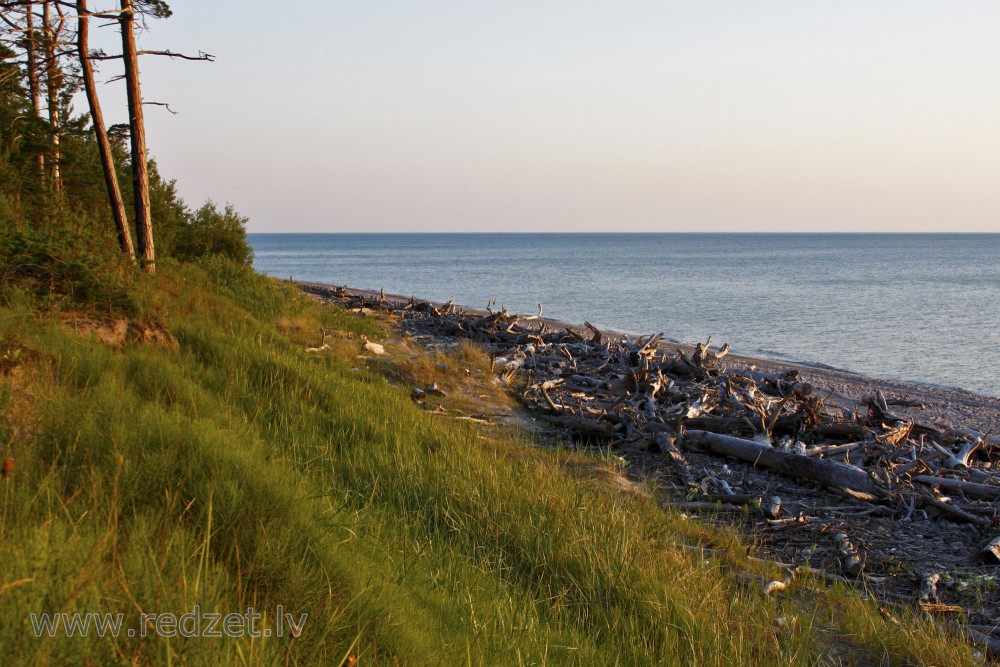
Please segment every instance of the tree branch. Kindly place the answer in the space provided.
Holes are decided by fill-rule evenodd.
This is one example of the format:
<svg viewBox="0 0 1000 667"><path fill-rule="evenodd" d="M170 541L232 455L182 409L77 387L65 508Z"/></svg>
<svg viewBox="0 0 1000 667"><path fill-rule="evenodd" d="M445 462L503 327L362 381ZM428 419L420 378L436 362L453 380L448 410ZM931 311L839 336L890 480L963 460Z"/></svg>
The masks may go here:
<svg viewBox="0 0 1000 667"><path fill-rule="evenodd" d="M162 106L169 112L173 115L177 115L177 113L170 107L168 103L159 102L153 101L143 101L142 103L146 105L153 105Z"/></svg>
<svg viewBox="0 0 1000 667"><path fill-rule="evenodd" d="M179 58L194 61L214 61L215 56L201 51L197 56L193 56L174 52L167 50L161 51L143 50L137 51L137 55L153 55L164 56L172 58ZM92 60L119 60L123 58L122 54L110 55L95 52L88 57Z"/></svg>
<svg viewBox="0 0 1000 667"><path fill-rule="evenodd" d="M0 18L12 29L17 31L21 31L24 29L11 20L4 14L0 14Z"/></svg>
<svg viewBox="0 0 1000 667"><path fill-rule="evenodd" d="M157 55L194 61L214 61L215 57L214 55L199 51L197 56L192 56L174 52L167 50L157 51L143 50L136 53L139 55Z"/></svg>

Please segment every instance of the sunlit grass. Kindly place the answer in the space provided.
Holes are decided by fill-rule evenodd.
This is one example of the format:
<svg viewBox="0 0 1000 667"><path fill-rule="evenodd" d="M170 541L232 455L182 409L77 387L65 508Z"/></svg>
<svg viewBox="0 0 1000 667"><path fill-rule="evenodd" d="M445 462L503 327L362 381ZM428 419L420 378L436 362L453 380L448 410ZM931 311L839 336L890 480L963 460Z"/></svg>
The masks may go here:
<svg viewBox="0 0 1000 667"><path fill-rule="evenodd" d="M472 410L488 376L489 360L469 344L435 355L405 341L388 344L389 360L360 360L360 337L395 339L368 319L346 315L232 265L210 264L164 272L143 316L163 322L177 338L179 346L130 343L117 349L73 332L25 300L0 310L0 348L24 351L0 377L0 455L16 459L16 472L0 485L0 641L4 664L337 664L353 653L361 664L460 665L738 665L879 663L972 664L972 651L918 618L887 621L874 606L849 593L807 590L774 600L742 582L756 566L741 560L735 536L662 511L655 498L621 492L581 472L579 453L535 449L524 435L500 438L420 409L409 397L410 386L437 382ZM249 605L268 615L264 627L274 628L276 607L310 615L300 637L215 639L140 637L35 638L27 619L31 612L122 612L133 631L141 612L187 613L197 605L204 611L241 612ZM707 559L680 544L727 548L728 557ZM334 330L330 349L310 354L304 348L322 343L320 327ZM607 469L609 461L591 457L586 465ZM481 395L495 406L501 394Z"/></svg>

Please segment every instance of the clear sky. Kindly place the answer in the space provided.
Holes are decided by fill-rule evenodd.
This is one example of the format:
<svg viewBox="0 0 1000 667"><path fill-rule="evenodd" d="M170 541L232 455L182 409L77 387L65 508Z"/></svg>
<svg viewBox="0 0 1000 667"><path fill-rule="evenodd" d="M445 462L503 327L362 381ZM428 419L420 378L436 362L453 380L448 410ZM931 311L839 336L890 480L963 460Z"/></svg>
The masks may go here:
<svg viewBox="0 0 1000 667"><path fill-rule="evenodd" d="M213 53L216 63L194 63L147 57L142 61L144 98L169 102L177 116L155 106L146 110L150 151L190 205L231 202L249 219L252 231L1000 231L1000 3L995 0L771 0L418 2L303 0L296 2L170 0L174 17L152 23L140 46ZM108 123L124 121L121 83L100 87ZM102 28L94 43L116 39L112 28Z"/></svg>

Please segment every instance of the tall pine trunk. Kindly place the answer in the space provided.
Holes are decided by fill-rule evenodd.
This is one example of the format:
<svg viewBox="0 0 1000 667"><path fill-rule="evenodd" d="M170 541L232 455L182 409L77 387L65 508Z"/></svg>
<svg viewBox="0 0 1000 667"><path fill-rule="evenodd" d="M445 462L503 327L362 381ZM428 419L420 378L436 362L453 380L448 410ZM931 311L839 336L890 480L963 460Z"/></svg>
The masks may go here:
<svg viewBox="0 0 1000 667"><path fill-rule="evenodd" d="M93 65L89 56L89 17L86 0L77 0L76 4L78 16L77 44L84 85L99 149L109 202L117 229L119 242L123 252L130 260L135 261L135 252L124 203L117 178L111 145L107 133L95 84Z"/></svg>
<svg viewBox="0 0 1000 667"><path fill-rule="evenodd" d="M33 2L27 2L26 11L25 49L27 58L27 76L29 88L29 95L31 99L33 111L36 117L42 117L39 82L38 77L38 70L35 40ZM40 151L37 157L37 162L41 180L45 181L45 156Z"/></svg>
<svg viewBox="0 0 1000 667"><path fill-rule="evenodd" d="M53 189L58 193L62 188L61 157L59 90L62 84L62 73L58 66L57 43L57 31L53 29L50 8L51 0L43 0L43 15L45 42L47 103L50 128L51 154L51 176Z"/></svg>
<svg viewBox="0 0 1000 667"><path fill-rule="evenodd" d="M149 182L147 168L145 134L134 29L135 13L135 0L121 0L121 12L120 19L124 67L130 123L131 160L137 242L139 257L147 271L151 272L155 271L155 256L150 206Z"/></svg>

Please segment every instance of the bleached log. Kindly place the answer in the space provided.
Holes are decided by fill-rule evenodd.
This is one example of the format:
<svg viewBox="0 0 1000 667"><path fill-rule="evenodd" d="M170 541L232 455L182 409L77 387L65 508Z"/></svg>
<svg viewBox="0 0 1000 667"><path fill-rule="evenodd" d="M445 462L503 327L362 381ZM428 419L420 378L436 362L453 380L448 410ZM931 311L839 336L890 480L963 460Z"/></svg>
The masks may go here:
<svg viewBox="0 0 1000 667"><path fill-rule="evenodd" d="M963 469L968 467L967 461L968 457L971 453L971 450L967 450L963 456L957 456L951 451L943 447L933 440L926 441L944 457L947 467L955 469Z"/></svg>
<svg viewBox="0 0 1000 667"><path fill-rule="evenodd" d="M992 521L985 517L972 514L961 509L950 503L940 500L932 498L926 499L927 504L931 505L937 508L954 520L967 522L987 527L992 526Z"/></svg>
<svg viewBox="0 0 1000 667"><path fill-rule="evenodd" d="M1000 641L984 633L968 628L964 628L965 634L971 639L974 644L983 646L987 655L992 658L1000 656Z"/></svg>
<svg viewBox="0 0 1000 667"><path fill-rule="evenodd" d="M1000 486L989 485L956 479L939 477L930 475L914 475L913 480L926 484L938 486L955 491L959 491L969 496L987 499L1000 499Z"/></svg>
<svg viewBox="0 0 1000 667"><path fill-rule="evenodd" d="M933 603L938 601L938 595L937 584L939 583L941 576L939 573L932 573L922 577L918 599L920 603Z"/></svg>
<svg viewBox="0 0 1000 667"><path fill-rule="evenodd" d="M999 536L988 543L980 552L980 559L986 563L991 564L1000 564L1000 536Z"/></svg>
<svg viewBox="0 0 1000 667"><path fill-rule="evenodd" d="M832 536L839 554L839 558L844 573L854 576L860 575L864 566L864 560L846 533L837 533L839 534Z"/></svg>
<svg viewBox="0 0 1000 667"><path fill-rule="evenodd" d="M826 459L816 459L788 452L783 452L753 441L703 431L689 430L683 436L684 446L700 446L715 453L747 461L776 471L791 477L810 479L828 486L845 488L857 493L875 498L880 488L866 471L858 467Z"/></svg>
<svg viewBox="0 0 1000 667"><path fill-rule="evenodd" d="M991 432L985 432L974 429L964 428L947 428L946 431L948 436L956 438L969 438L974 440L981 439L987 446L994 447L1000 447L1000 438L991 434Z"/></svg>
<svg viewBox="0 0 1000 667"><path fill-rule="evenodd" d="M780 496L772 496L760 504L761 513L768 519L776 519L780 518L782 510L782 502Z"/></svg>
<svg viewBox="0 0 1000 667"><path fill-rule="evenodd" d="M807 450L805 456L820 456L827 457L835 455L848 453L869 444L864 440L863 442L856 442L837 445L830 445L812 448Z"/></svg>

